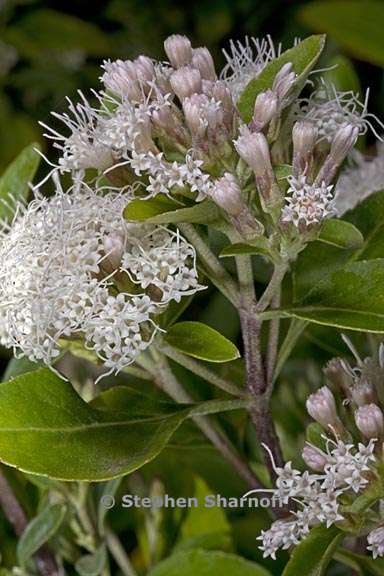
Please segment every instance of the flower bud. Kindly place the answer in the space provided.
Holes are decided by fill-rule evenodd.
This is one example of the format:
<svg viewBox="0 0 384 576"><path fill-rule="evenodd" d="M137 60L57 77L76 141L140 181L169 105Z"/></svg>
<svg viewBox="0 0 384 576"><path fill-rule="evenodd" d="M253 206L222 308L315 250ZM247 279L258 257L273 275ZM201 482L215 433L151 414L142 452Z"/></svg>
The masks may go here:
<svg viewBox="0 0 384 576"><path fill-rule="evenodd" d="M359 128L350 124L346 124L338 130L332 142L330 151L323 165L316 178L317 183L323 182L327 185L333 180L340 165L343 161L356 142L359 134Z"/></svg>
<svg viewBox="0 0 384 576"><path fill-rule="evenodd" d="M212 56L208 48L204 47L200 47L193 50L192 57L192 66L199 70L201 75L202 79L207 80L216 81L217 79L214 63Z"/></svg>
<svg viewBox="0 0 384 576"><path fill-rule="evenodd" d="M357 381L351 390L351 395L353 400L357 406L361 406L369 404L375 403L377 399L376 392L373 385L369 380L365 378L361 378L358 382Z"/></svg>
<svg viewBox="0 0 384 576"><path fill-rule="evenodd" d="M186 98L196 93L200 93L202 89L202 82L200 72L197 70L188 66L184 66L173 72L170 78L170 82L173 90L178 97L181 102Z"/></svg>
<svg viewBox="0 0 384 576"><path fill-rule="evenodd" d="M230 90L227 87L224 82L220 81L216 81L212 87L212 97L216 100L220 102L222 106L224 114L224 122L228 130L232 128L235 111L235 108Z"/></svg>
<svg viewBox="0 0 384 576"><path fill-rule="evenodd" d="M191 62L192 56L192 48L190 40L186 36L175 34L168 37L164 42L164 48L167 56L170 62L174 68L179 68L187 65Z"/></svg>
<svg viewBox="0 0 384 576"><path fill-rule="evenodd" d="M140 82L147 84L153 80L155 76L155 70L153 62L150 58L143 55L141 55L135 59L134 62L137 77Z"/></svg>
<svg viewBox="0 0 384 576"><path fill-rule="evenodd" d="M208 99L205 94L193 94L193 95L184 99L183 104L183 109L185 117L186 123L193 136L200 138L204 136L207 126L207 122L204 118L202 113L202 109L204 105Z"/></svg>
<svg viewBox="0 0 384 576"><path fill-rule="evenodd" d="M251 132L244 130L241 135L234 143L236 150L240 156L254 171L257 187L262 198L266 204L270 204L280 196L280 193L275 182L274 173L272 167L268 143L263 133Z"/></svg>
<svg viewBox="0 0 384 576"><path fill-rule="evenodd" d="M259 94L256 99L254 108L254 112L252 120L250 126L251 131L259 132L266 126L277 113L278 101L276 94L271 90L267 90L267 91Z"/></svg>
<svg viewBox="0 0 384 576"><path fill-rule="evenodd" d="M303 449L302 453L302 457L307 466L313 470L318 472L322 472L325 466L328 462L327 455L318 448L312 445L313 444L306 443Z"/></svg>
<svg viewBox="0 0 384 576"><path fill-rule="evenodd" d="M359 127L350 124L346 124L337 131L331 145L330 156L332 159L334 164L338 166L342 163L351 149L352 149L356 142L359 134Z"/></svg>
<svg viewBox="0 0 384 576"><path fill-rule="evenodd" d="M334 396L328 387L324 386L315 393L311 394L307 400L306 405L307 410L310 416L325 428L332 427L338 429L340 422L337 413Z"/></svg>
<svg viewBox="0 0 384 576"><path fill-rule="evenodd" d="M383 437L384 429L384 418L382 410L374 403L362 406L357 409L354 414L356 425L364 437L368 439L378 439Z"/></svg>
<svg viewBox="0 0 384 576"><path fill-rule="evenodd" d="M233 223L243 237L252 237L262 233L263 229L260 223L256 221L242 197L240 188L235 177L231 173L227 172L221 178L216 181L210 192L210 196L218 206L220 206L231 218Z"/></svg>
<svg viewBox="0 0 384 576"><path fill-rule="evenodd" d="M351 396L351 391L354 384L354 380L352 370L349 366L345 361L339 358L332 358L326 365L323 370L324 373L328 380L344 393L344 395L348 398Z"/></svg>
<svg viewBox="0 0 384 576"><path fill-rule="evenodd" d="M293 174L297 177L303 174L308 174L311 168L313 161L313 152L316 144L317 136L317 129L311 122L301 121L295 123L292 130L293 150Z"/></svg>
<svg viewBox="0 0 384 576"><path fill-rule="evenodd" d="M296 74L293 70L293 66L292 63L285 63L280 70L276 76L273 83L272 88L278 98L279 102L282 102L294 83L296 78Z"/></svg>
<svg viewBox="0 0 384 576"><path fill-rule="evenodd" d="M102 77L100 78L105 85L106 89L119 96L134 101L141 101L143 94L138 80L136 67L133 61L127 60L117 60L113 62L107 61L104 62L102 67L105 71Z"/></svg>
<svg viewBox="0 0 384 576"><path fill-rule="evenodd" d="M238 216L242 210L244 205L244 202L241 195L241 191L236 179L230 172L226 172L223 177L217 180L214 187L213 187L210 195L215 202L229 214L233 216Z"/></svg>

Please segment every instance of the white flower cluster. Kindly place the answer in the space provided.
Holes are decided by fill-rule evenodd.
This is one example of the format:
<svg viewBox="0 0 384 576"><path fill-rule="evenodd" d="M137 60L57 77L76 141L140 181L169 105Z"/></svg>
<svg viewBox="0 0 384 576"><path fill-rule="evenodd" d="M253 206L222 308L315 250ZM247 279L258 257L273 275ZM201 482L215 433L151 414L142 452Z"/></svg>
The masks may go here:
<svg viewBox="0 0 384 576"><path fill-rule="evenodd" d="M323 182L319 185L307 183L306 176L302 175L297 178L293 176L288 177L289 187L286 198L286 204L282 211L281 222L291 222L298 227L301 225L308 227L320 223L325 219L335 214L334 204L332 191L333 185L327 185Z"/></svg>
<svg viewBox="0 0 384 576"><path fill-rule="evenodd" d="M273 492L274 499L279 500L287 504L291 501L297 504L298 509L292 512L292 519L286 520L279 520L273 523L270 529L262 532L258 538L263 544L259 547L263 552L264 557L270 556L275 559L278 549L287 549L298 544L308 533L311 527L323 523L328 527L344 519L340 507L339 497L347 492L357 493L366 486L368 482L367 475L375 458L374 452L375 442L371 439L367 445L359 443L357 447L352 444L346 444L339 439L336 443L327 438L327 451L325 452L311 445L306 446L312 453L312 457L317 463L321 463L322 473L313 474L306 471L302 473L294 469L289 461L284 467L275 469L277 475L276 488Z"/></svg>
<svg viewBox="0 0 384 576"><path fill-rule="evenodd" d="M377 155L374 157L367 157L355 150L351 156L351 165L346 168L341 174L338 180L335 190L335 204L336 210L339 216L352 209L361 202L373 193L384 189L384 144L381 142L377 142Z"/></svg>
<svg viewBox="0 0 384 576"><path fill-rule="evenodd" d="M337 91L333 85L328 85L323 80L317 90L313 92L308 99L303 99L299 101L296 113L299 118L312 122L317 129L319 141L325 140L330 143L339 129L347 124L359 128L359 134L365 134L370 128L377 137L379 137L375 125L376 123L381 131L384 127L377 117L368 112L368 103L369 91L366 92L364 102L360 101L358 95L351 91Z"/></svg>
<svg viewBox="0 0 384 576"><path fill-rule="evenodd" d="M116 192L97 193L84 184L76 184L72 193L64 193L56 180L57 191L52 198L46 199L37 194L35 200L17 216L10 229L2 232L0 242L0 331L1 343L30 358L50 364L60 354L60 339L82 339L87 347L95 351L110 371L118 371L131 362L148 346L157 330L156 318L171 300L179 301L182 296L194 293L202 287L198 284L194 249L176 232L154 226L126 223L122 214L128 198Z"/></svg>

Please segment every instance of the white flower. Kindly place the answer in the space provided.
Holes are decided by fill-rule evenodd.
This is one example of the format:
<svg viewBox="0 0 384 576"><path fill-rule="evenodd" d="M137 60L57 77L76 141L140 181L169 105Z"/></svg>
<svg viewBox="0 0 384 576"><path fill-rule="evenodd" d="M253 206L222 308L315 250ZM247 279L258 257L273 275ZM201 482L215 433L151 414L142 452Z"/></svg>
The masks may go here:
<svg viewBox="0 0 384 576"><path fill-rule="evenodd" d="M9 231L3 231L0 240L0 339L3 346L11 347L34 360L41 360L49 365L60 353L60 339L84 338L86 345L96 353L110 370L119 370L134 360L137 355L149 345L157 329L155 319L171 300L179 301L183 295L190 295L201 289L197 277L194 249L177 233L163 228L126 222L121 214L129 198L114 192L99 194L84 184L76 184L71 193L64 193L56 179L56 194L48 200L37 193L36 198L15 220ZM123 289L136 286L135 295Z"/></svg>
<svg viewBox="0 0 384 576"><path fill-rule="evenodd" d="M356 493L362 490L368 484L367 475L371 463L375 462L374 449L374 442L370 441L367 446L359 444L357 448L352 444L346 444L340 440L336 442L327 439L327 452L323 458L325 464L320 474L313 474L307 471L301 473L293 468L290 462L286 463L284 467L274 467L277 476L276 487L273 491L273 499L277 499L285 503L294 502L300 508L292 513L291 519L274 522L269 530L262 532L258 539L262 541L261 549L264 553L264 557L269 556L275 558L276 551L280 548L285 549L297 544L309 531L311 527L323 523L328 527L344 519L340 509L339 497L344 493L351 490ZM318 449L313 446L306 445L314 451Z"/></svg>
<svg viewBox="0 0 384 576"><path fill-rule="evenodd" d="M299 118L313 122L317 129L319 140L325 140L331 142L339 128L347 124L359 128L359 134L365 134L370 128L379 139L373 120L377 124L380 130L384 127L380 121L372 114L368 113L368 103L369 91L367 91L363 102L360 101L358 95L351 91L347 91L343 92L337 91L333 85L330 86L323 81L319 88L307 99L301 100L297 114Z"/></svg>
<svg viewBox="0 0 384 576"><path fill-rule="evenodd" d="M371 551L374 559L375 559L379 556L384 556L384 527L382 526L375 529L369 533L367 538L368 542L367 549Z"/></svg>
<svg viewBox="0 0 384 576"><path fill-rule="evenodd" d="M102 171L113 165L114 161L113 153L109 146L102 141L103 134L98 122L98 113L90 104L80 91L81 102L74 104L67 98L69 104L68 109L69 113L58 114L52 111L52 115L62 121L70 131L70 135L66 136L62 135L52 128L42 123L40 124L49 131L43 135L54 141L54 146L60 150L62 155L59 161L59 166L63 171L82 170L90 168L95 168Z"/></svg>
<svg viewBox="0 0 384 576"><path fill-rule="evenodd" d="M321 185L315 185L308 183L305 176L300 176L297 178L292 176L288 177L289 187L286 198L286 205L283 209L281 218L282 222L291 222L297 227L300 225L309 226L320 223L326 218L332 216L335 212L332 191L333 185L326 186L323 182Z"/></svg>
<svg viewBox="0 0 384 576"><path fill-rule="evenodd" d="M279 56L281 52L281 45L275 47L271 37L269 36L263 39L245 37L243 42L238 41L236 42L230 40L230 50L222 50L227 62L219 76L225 81L236 101L249 81L258 76L268 63Z"/></svg>

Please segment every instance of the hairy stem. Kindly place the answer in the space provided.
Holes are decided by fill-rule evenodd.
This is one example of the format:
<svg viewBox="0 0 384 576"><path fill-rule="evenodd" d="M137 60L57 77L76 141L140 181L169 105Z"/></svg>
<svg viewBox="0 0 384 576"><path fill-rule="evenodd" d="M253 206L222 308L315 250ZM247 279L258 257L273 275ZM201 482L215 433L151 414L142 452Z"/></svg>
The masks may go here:
<svg viewBox="0 0 384 576"><path fill-rule="evenodd" d="M200 429L248 485L253 488L262 488L261 484L247 462L243 460L242 456L226 437L207 417L201 416L196 416L192 418ZM154 352L156 364L152 373L158 385L170 396L176 401L182 403L193 403L194 401L181 385L170 368L165 356L158 352Z"/></svg>
<svg viewBox="0 0 384 576"><path fill-rule="evenodd" d="M181 231L192 244L196 250L197 253L207 275L215 286L222 292L235 307L239 305L238 288L232 277L222 265L205 241L191 224L178 224Z"/></svg>
<svg viewBox="0 0 384 576"><path fill-rule="evenodd" d="M270 390L267 391L267 382L261 350L260 339L261 322L257 315L258 310L263 306L268 304L279 284L277 275L272 276L271 281L259 302L257 304L254 285L252 266L250 257L241 255L236 258L240 288L241 305L239 311L244 348L244 352L246 367L247 388L249 392L255 399L255 406L250 409L250 413L260 444L265 444L272 452L276 466L281 466L283 462L279 441L276 434L270 411ZM273 479L275 476L274 467L268 455L265 455L265 462Z"/></svg>
<svg viewBox="0 0 384 576"><path fill-rule="evenodd" d="M218 376L217 374L199 362L177 351L164 343L162 343L159 348L166 356L190 371L201 377L215 386L232 395L239 397L244 396L243 390L231 382Z"/></svg>
<svg viewBox="0 0 384 576"><path fill-rule="evenodd" d="M24 511L16 497L4 474L0 470L0 504L5 516L13 528L17 536L21 536L28 524L28 519ZM55 558L47 546L43 545L35 554L34 557L39 573L43 576L62 576L62 572L58 566Z"/></svg>

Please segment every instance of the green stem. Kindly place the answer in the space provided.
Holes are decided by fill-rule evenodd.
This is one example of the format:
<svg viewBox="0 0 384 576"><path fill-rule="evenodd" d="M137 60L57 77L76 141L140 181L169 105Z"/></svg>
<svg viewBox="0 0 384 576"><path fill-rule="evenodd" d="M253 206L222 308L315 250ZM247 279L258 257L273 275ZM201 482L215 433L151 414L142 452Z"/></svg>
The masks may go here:
<svg viewBox="0 0 384 576"><path fill-rule="evenodd" d="M178 224L181 231L193 245L196 250L205 272L212 282L228 299L234 306L238 306L239 302L238 293L238 288L233 279L217 258L205 241L191 224Z"/></svg>
<svg viewBox="0 0 384 576"><path fill-rule="evenodd" d="M201 377L215 386L232 395L239 397L244 396L243 390L231 382L222 378L199 362L177 351L166 344L161 343L158 349L166 355L166 356L190 371L195 374Z"/></svg>
<svg viewBox="0 0 384 576"><path fill-rule="evenodd" d="M138 576L130 561L128 556L125 551L120 541L113 531L107 527L105 534L106 541L108 548L124 576Z"/></svg>
<svg viewBox="0 0 384 576"><path fill-rule="evenodd" d="M275 266L272 276L268 285L266 289L260 299L256 307L257 313L262 312L268 308L277 292L280 290L281 284L283 280L288 267L286 263L282 263Z"/></svg>
<svg viewBox="0 0 384 576"><path fill-rule="evenodd" d="M307 326L308 322L300 320L293 318L290 325L287 333L279 351L273 378L274 383L279 375L286 361L290 355L298 339Z"/></svg>
<svg viewBox="0 0 384 576"><path fill-rule="evenodd" d="M220 430L210 422L207 417L201 416L195 416L193 419L199 428L226 459L251 488L261 488L262 486L248 464L243 459L241 455ZM153 374L155 381L166 393L176 401L180 403L194 403L193 398L186 392L177 379L170 368L165 356L156 351L151 351L154 357L155 363L153 367Z"/></svg>
<svg viewBox="0 0 384 576"><path fill-rule="evenodd" d="M279 336L280 332L280 317L275 319L271 320L269 328L268 344L267 353L267 386L266 391L269 395L272 393L274 380L274 373L276 361L278 350ZM280 286L272 301L272 305L275 309L280 306L281 296L281 288Z"/></svg>

